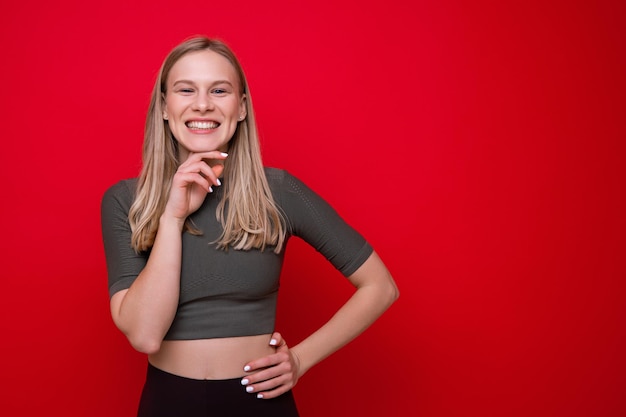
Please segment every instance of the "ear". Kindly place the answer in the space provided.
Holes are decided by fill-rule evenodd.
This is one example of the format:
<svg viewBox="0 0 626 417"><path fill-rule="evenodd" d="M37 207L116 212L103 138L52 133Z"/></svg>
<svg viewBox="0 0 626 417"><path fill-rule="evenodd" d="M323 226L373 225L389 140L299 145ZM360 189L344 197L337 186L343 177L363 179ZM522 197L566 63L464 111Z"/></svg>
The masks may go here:
<svg viewBox="0 0 626 417"><path fill-rule="evenodd" d="M165 111L166 103L165 94L163 93L161 93L161 105L164 110L163 111L162 117L164 120L168 120L168 115L166 109Z"/></svg>
<svg viewBox="0 0 626 417"><path fill-rule="evenodd" d="M247 109L246 102L247 104L247 99L245 94L242 94L239 105L239 115L238 119L239 121L243 121L247 115Z"/></svg>

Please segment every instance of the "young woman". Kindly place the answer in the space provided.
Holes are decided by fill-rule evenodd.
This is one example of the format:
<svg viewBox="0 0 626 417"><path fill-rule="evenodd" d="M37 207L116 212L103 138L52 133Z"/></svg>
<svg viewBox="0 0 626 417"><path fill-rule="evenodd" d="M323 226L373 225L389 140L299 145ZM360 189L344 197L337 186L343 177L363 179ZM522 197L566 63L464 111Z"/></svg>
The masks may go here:
<svg viewBox="0 0 626 417"><path fill-rule="evenodd" d="M145 130L142 171L139 178L119 182L106 191L102 203L102 229L108 269L111 314L115 323L136 350L148 354L148 372L139 407L139 416L298 416L291 389L306 371L357 336L381 315L399 297L396 285L384 264L363 237L342 220L328 204L296 178L281 169L263 168L249 87L237 58L223 42L196 36L173 49L163 63L152 94ZM290 236L299 236L325 256L357 288L352 296L325 325L295 346L291 346L274 329L278 284L284 249Z"/></svg>

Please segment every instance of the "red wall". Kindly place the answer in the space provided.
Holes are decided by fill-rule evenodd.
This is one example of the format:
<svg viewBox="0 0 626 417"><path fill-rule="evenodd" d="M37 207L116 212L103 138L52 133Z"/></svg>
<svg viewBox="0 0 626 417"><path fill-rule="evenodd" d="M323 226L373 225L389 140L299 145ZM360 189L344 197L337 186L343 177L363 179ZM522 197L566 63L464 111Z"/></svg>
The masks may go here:
<svg viewBox="0 0 626 417"><path fill-rule="evenodd" d="M146 363L110 322L99 221L99 203L104 190L117 180L138 174L143 121L154 76L166 52L186 36L201 33L225 39L238 53L248 73L258 115L266 164L289 169L322 194L375 245L397 280L402 296L396 305L362 337L311 371L295 388L302 416L626 416L625 309L625 186L626 11L623 2L384 1L256 2L162 1L50 2L27 0L0 5L2 147L0 168L2 188L0 255L3 273L0 309L3 393L0 397L1 416L133 416ZM296 240L288 250L279 309L279 329L293 345L317 326L349 295L349 285L310 249Z"/></svg>

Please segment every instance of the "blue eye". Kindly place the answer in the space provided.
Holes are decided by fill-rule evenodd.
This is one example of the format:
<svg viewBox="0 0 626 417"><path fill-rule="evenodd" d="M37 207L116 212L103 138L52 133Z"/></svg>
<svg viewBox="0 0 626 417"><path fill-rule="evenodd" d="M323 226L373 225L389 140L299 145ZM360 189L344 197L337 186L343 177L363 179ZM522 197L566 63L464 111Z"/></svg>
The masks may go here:
<svg viewBox="0 0 626 417"><path fill-rule="evenodd" d="M225 89L219 88L217 88L212 91L215 94L222 95L220 94L225 94L227 91Z"/></svg>

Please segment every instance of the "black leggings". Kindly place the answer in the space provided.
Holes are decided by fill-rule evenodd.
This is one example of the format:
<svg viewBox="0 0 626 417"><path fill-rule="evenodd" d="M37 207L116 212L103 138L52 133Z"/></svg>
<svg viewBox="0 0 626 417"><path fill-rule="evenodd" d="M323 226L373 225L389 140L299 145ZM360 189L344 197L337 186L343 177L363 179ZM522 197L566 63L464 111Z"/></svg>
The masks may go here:
<svg viewBox="0 0 626 417"><path fill-rule="evenodd" d="M138 417L250 417L299 417L292 391L273 399L258 399L255 394L246 392L245 387L240 384L241 378L222 380L201 380L191 379L171 374L148 364L147 376L141 397L138 413Z"/></svg>

